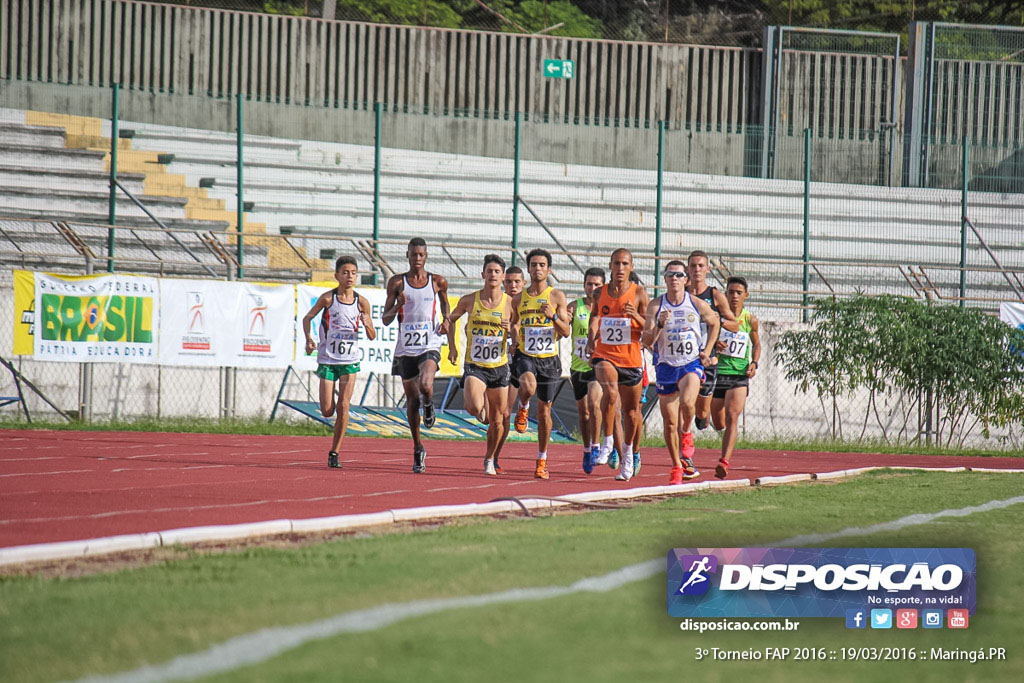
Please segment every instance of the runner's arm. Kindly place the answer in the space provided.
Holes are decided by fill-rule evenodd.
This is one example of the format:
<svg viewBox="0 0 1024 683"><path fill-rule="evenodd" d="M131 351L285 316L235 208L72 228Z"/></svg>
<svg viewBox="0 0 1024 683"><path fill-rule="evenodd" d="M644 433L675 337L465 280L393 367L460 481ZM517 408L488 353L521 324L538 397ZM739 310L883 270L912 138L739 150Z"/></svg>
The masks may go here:
<svg viewBox="0 0 1024 683"><path fill-rule="evenodd" d="M739 322L732 310L727 298L721 291L716 289L713 294L720 319L720 327L731 332L739 332ZM717 342L717 334L715 338Z"/></svg>
<svg viewBox="0 0 1024 683"><path fill-rule="evenodd" d="M449 350L449 361L455 364L458 357L458 351L455 338L456 334L456 327L455 323L469 310L469 306L473 296L471 293L460 298L454 310L452 310L446 318L447 328L446 332L447 334Z"/></svg>
<svg viewBox="0 0 1024 683"><path fill-rule="evenodd" d="M746 373L748 377L754 377L758 368L758 363L761 353L761 347L759 329L759 321L754 315L750 315L750 321L751 329L750 334L752 349L751 361L747 367Z"/></svg>
<svg viewBox="0 0 1024 683"><path fill-rule="evenodd" d="M432 279L434 284L436 294L440 301L442 320L438 330L441 335L447 334L448 330L451 326L448 321L448 317L450 313L450 306L447 295L448 287L447 279L442 276L433 275Z"/></svg>
<svg viewBox="0 0 1024 683"><path fill-rule="evenodd" d="M382 314L382 323L386 326L391 324L404 304L404 294L401 290L402 279L402 275L396 275L389 280L387 286L387 292L384 310Z"/></svg>
<svg viewBox="0 0 1024 683"><path fill-rule="evenodd" d="M311 322L314 317L328 305L333 290L329 290L320 296L311 308L303 318L302 322L303 330L305 337L305 352L308 356L317 347L311 336Z"/></svg>
<svg viewBox="0 0 1024 683"><path fill-rule="evenodd" d="M559 338L571 336L571 319L568 315L566 298L563 292L556 290L553 293L552 299L555 306L555 319L553 324Z"/></svg>
<svg viewBox="0 0 1024 683"><path fill-rule="evenodd" d="M696 297L690 297L693 303L697 309L708 328L707 340L703 351L702 356L709 358L717 340L721 325L719 316L711 308L705 301Z"/></svg>
<svg viewBox="0 0 1024 683"><path fill-rule="evenodd" d="M362 321L365 327L367 340L368 339L372 341L376 338L376 332L371 315L371 308L369 300L364 297L359 297L359 305Z"/></svg>
<svg viewBox="0 0 1024 683"><path fill-rule="evenodd" d="M586 352L588 356L593 354L599 332L600 320L600 314L599 305L600 297L605 285L600 286L594 292L588 331L588 343L586 348Z"/></svg>
<svg viewBox="0 0 1024 683"><path fill-rule="evenodd" d="M663 327L659 327L657 311L658 301L649 301L647 306L644 327L641 337L641 341L643 345L649 348L653 346L663 331Z"/></svg>

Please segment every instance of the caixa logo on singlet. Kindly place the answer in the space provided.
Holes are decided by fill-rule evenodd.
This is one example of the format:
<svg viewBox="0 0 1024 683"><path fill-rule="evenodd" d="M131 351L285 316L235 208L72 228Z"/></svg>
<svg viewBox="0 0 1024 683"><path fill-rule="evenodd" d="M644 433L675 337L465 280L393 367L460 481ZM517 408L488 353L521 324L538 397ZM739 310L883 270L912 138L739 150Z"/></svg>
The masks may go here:
<svg viewBox="0 0 1024 683"><path fill-rule="evenodd" d="M974 614L976 582L976 558L973 550L961 548L677 548L668 553L667 578L667 607L670 615L676 617L843 617L848 609L888 608L893 606L913 608L962 608Z"/></svg>

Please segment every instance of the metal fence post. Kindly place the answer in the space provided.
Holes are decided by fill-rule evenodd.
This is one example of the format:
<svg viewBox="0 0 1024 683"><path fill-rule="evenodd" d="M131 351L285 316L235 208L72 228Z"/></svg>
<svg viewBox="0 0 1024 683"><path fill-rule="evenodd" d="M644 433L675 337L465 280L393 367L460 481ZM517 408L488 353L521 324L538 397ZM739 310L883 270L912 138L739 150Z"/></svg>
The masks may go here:
<svg viewBox="0 0 1024 683"><path fill-rule="evenodd" d="M662 120L658 124L657 178L656 207L655 259L654 264L654 293L656 297L659 292L660 273L661 269L663 196L664 177L664 142L666 126L666 121Z"/></svg>
<svg viewBox="0 0 1024 683"><path fill-rule="evenodd" d="M518 253L519 205L520 181L521 143L522 112L517 112L515 116L514 149L513 205L512 216L512 235L511 246L512 250L511 265L516 265Z"/></svg>
<svg viewBox="0 0 1024 683"><path fill-rule="evenodd" d="M376 256L378 252L380 213L381 159L382 135L382 103L378 102L374 104L375 120L374 145L374 176L373 199L373 213L372 226L373 252ZM377 274L375 269L373 277L373 284L377 285Z"/></svg>
<svg viewBox="0 0 1024 683"><path fill-rule="evenodd" d="M243 96L240 92L237 96L237 134L236 138L237 156L237 205L236 209L238 278L242 279L244 275L243 271L244 253L244 172L243 153L244 149L243 134L244 127Z"/></svg>
<svg viewBox="0 0 1024 683"><path fill-rule="evenodd" d="M111 143L109 181L108 227L107 244L107 272L114 272L115 268L114 262L115 242L116 209L117 189L117 157L119 134L119 91L120 87L118 83L114 83L112 87L111 126Z"/></svg>
<svg viewBox="0 0 1024 683"><path fill-rule="evenodd" d="M968 200L969 165L969 139L965 133L962 144L962 177L961 200L961 223L960 246L960 308L966 307L966 262L967 258Z"/></svg>
<svg viewBox="0 0 1024 683"><path fill-rule="evenodd" d="M802 301L803 309L802 318L805 323L809 321L809 313L808 309L809 301L809 272L810 250L810 193L811 171L811 143L812 133L811 128L807 127L804 133L804 180L803 203L803 275L802 284L803 292Z"/></svg>

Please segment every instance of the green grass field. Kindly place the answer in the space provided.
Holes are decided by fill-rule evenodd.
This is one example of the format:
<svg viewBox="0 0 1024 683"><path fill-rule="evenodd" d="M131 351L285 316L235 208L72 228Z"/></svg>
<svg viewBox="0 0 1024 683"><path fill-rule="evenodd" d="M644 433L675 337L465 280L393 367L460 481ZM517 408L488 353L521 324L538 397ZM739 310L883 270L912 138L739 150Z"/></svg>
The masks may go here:
<svg viewBox="0 0 1024 683"><path fill-rule="evenodd" d="M660 557L673 547L766 545L801 533L821 533L893 520L911 514L974 505L1024 494L1024 475L882 472L834 484L818 483L704 494L621 509L540 518L481 519L376 536L359 536L288 549L260 548L212 556L182 551L179 558L159 565L75 578L7 577L0 579L0 670L5 681L47 681L126 671L205 649L230 638L269 627L306 623L353 610L420 599L485 594L513 588L560 585ZM262 663L218 675L211 680L505 681L740 680L895 680L919 676L924 680L1024 680L1024 623L1018 610L1024 602L1024 503L961 518L948 518L894 532L837 540L828 546L912 546L973 547L978 557L978 611L967 630L864 631L846 629L842 619L803 619L797 632L713 632L702 635L679 631L679 620L667 616L663 573L609 592L455 610L407 619L375 631L309 642ZM1008 661L994 662L695 661L695 648L880 647L1007 648Z"/></svg>

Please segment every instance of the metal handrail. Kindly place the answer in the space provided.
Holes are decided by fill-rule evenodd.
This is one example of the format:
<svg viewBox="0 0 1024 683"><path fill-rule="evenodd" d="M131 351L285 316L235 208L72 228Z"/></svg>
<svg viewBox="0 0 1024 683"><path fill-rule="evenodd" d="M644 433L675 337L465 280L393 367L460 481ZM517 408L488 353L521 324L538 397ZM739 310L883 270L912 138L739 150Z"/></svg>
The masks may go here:
<svg viewBox="0 0 1024 683"><path fill-rule="evenodd" d="M964 223L971 228L975 235L998 269L1003 275L1014 292L1019 298L1024 298L1022 291L1024 287L1014 272L1012 281L1007 271L1003 267L996 256L987 244L974 224L967 216L963 216ZM1015 285L1013 280L1017 280Z"/></svg>
<svg viewBox="0 0 1024 683"><path fill-rule="evenodd" d="M216 273L208 266L201 261L187 246L178 239L160 219L156 216L139 200L117 179L112 179L112 182L122 191L152 220L180 247L209 273L212 277L218 277Z"/></svg>

